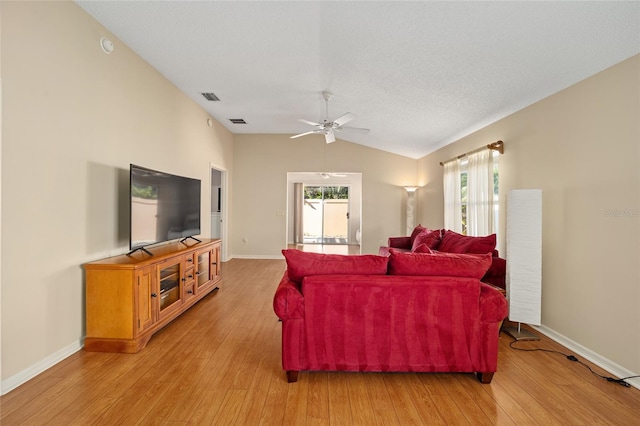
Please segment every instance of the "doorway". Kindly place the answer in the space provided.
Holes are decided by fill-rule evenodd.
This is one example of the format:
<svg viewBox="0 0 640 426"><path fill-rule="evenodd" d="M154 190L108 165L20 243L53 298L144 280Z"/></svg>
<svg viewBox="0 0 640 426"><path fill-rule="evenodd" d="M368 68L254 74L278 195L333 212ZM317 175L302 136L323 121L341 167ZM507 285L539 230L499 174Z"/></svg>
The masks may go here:
<svg viewBox="0 0 640 426"><path fill-rule="evenodd" d="M307 172L288 172L287 178L286 247L315 252L343 254L360 254L361 241L362 173L329 173Z"/></svg>

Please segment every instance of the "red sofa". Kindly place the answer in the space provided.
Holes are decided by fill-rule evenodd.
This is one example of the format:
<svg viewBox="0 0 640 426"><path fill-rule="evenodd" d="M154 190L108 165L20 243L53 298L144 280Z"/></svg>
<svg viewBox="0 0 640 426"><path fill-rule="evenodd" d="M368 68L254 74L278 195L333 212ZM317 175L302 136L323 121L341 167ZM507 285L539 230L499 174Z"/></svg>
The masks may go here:
<svg viewBox="0 0 640 426"><path fill-rule="evenodd" d="M418 225L413 231L411 236L393 237L388 238L388 246L379 247L379 254L383 256L389 256L389 250L392 248L398 251L408 252L412 251L423 252L432 252L439 251L451 253L470 253L475 254L492 253L492 264L480 281L506 289L506 259L499 257L499 252L495 249L496 243L496 235L492 234L488 236L478 237L467 236L448 230L432 230Z"/></svg>
<svg viewBox="0 0 640 426"><path fill-rule="evenodd" d="M282 364L289 382L296 382L299 371L449 372L474 372L482 383L490 383L497 366L499 330L502 321L507 315L507 301L499 291L479 281L490 264L490 255L424 254L391 252L389 257L374 255L347 256L306 253L296 250L283 250L288 267L278 286L273 301L274 311L282 321Z"/></svg>

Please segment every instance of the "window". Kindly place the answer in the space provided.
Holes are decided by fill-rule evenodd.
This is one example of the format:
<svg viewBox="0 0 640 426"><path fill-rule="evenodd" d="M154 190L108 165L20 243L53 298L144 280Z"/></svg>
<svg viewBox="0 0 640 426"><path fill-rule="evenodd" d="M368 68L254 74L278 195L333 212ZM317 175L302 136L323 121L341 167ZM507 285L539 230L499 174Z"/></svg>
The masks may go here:
<svg viewBox="0 0 640 426"><path fill-rule="evenodd" d="M468 235L467 217L468 199L467 195L468 191L468 186L467 182L468 178L468 159L463 159L460 164L460 201L461 221L462 227L460 232L464 235ZM492 225L489 233L495 233L498 228L499 206L499 174L498 169L499 157L499 153L495 151L492 151L493 183L492 216Z"/></svg>
<svg viewBox="0 0 640 426"><path fill-rule="evenodd" d="M497 232L498 224L499 202L498 196L499 188L498 164L499 153L495 151L482 151L468 156L463 161L455 160L445 164L444 186L445 208L445 227L465 235L486 235Z"/></svg>

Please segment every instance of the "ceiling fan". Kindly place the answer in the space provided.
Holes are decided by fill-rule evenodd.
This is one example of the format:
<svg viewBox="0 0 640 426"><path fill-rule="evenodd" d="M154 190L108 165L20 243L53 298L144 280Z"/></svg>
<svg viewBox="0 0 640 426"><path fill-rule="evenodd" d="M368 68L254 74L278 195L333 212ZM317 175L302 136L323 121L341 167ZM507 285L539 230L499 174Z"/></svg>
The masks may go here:
<svg viewBox="0 0 640 426"><path fill-rule="evenodd" d="M332 177L345 178L347 175L343 173L332 173L322 172L318 174L324 179L328 179Z"/></svg>
<svg viewBox="0 0 640 426"><path fill-rule="evenodd" d="M303 119L299 119L298 121L314 126L316 129L289 137L292 138L296 138L311 134L324 134L326 143L331 143L335 141L335 132L340 132L344 130L355 131L366 134L371 130L363 128L346 127L343 125L357 118L356 115L348 112L345 114L331 121L329 119L328 104L334 95L329 92L323 90L322 94L325 100L326 106L326 118L321 124Z"/></svg>

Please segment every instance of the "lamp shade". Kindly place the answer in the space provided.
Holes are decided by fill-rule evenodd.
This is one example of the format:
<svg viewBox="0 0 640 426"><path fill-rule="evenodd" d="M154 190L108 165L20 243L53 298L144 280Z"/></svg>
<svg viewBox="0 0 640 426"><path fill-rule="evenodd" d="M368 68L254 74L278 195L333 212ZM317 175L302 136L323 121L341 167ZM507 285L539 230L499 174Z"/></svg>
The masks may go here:
<svg viewBox="0 0 640 426"><path fill-rule="evenodd" d="M542 248L542 191L538 189L527 189L525 190L513 190L508 193L506 217L506 282L507 296L509 303L509 319L514 322L536 325L541 325L541 270Z"/></svg>

